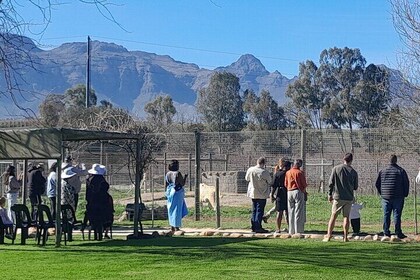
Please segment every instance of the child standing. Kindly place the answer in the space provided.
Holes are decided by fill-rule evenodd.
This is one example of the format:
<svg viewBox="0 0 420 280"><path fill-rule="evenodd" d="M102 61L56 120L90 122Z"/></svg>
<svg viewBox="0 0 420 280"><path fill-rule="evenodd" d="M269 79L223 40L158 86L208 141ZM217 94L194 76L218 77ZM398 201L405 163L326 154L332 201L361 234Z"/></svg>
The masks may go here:
<svg viewBox="0 0 420 280"><path fill-rule="evenodd" d="M363 204L364 203L360 204L354 201L352 204L350 214L351 225L353 233L354 234L359 234L360 232L360 213L359 211L363 208Z"/></svg>

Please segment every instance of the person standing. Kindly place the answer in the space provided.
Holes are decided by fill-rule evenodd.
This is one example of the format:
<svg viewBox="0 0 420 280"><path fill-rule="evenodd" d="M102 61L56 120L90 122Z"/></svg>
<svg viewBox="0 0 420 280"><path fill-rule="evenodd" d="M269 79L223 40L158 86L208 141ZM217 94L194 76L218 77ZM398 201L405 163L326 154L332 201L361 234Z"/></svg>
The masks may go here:
<svg viewBox="0 0 420 280"><path fill-rule="evenodd" d="M29 196L31 204L31 215L33 220L37 220L37 209L38 205L42 203L41 196L45 191L46 180L42 173L43 171L43 167L40 163L36 166L32 166L28 171L28 178Z"/></svg>
<svg viewBox="0 0 420 280"><path fill-rule="evenodd" d="M3 184L4 184L6 188L7 206L7 214L10 220L15 221L14 213L11 210L11 206L12 206L17 203L19 192L21 188L21 183L17 180L15 172L16 172L16 168L14 166L10 165L2 176L3 176Z"/></svg>
<svg viewBox="0 0 420 280"><path fill-rule="evenodd" d="M69 182L74 188L74 208L76 212L78 204L79 198L79 194L81 190L81 177L84 176L88 175L88 172L86 168L84 163L79 164L77 165L73 165L73 159L71 156L67 156L64 163L62 165L62 170L64 170L70 167L72 167L72 171L77 175L70 178L69 177Z"/></svg>
<svg viewBox="0 0 420 280"><path fill-rule="evenodd" d="M302 167L303 163L302 159L295 159L293 166L290 170L286 172L284 185L287 189L288 208L289 222L289 234L304 234L305 212L306 202L307 198L307 194L306 190L307 186L306 180L304 172L300 168Z"/></svg>
<svg viewBox="0 0 420 280"><path fill-rule="evenodd" d="M267 199L270 195L270 187L272 179L270 174L265 168L266 161L264 157L260 157L257 161L257 165L249 168L246 173L245 178L249 183L248 184L247 196L252 199L252 206L251 227L252 231L258 233L266 233L270 231L262 228L261 224L263 219L264 211Z"/></svg>
<svg viewBox="0 0 420 280"><path fill-rule="evenodd" d="M184 187L188 173L184 177L179 170L179 164L178 160L172 160L168 167L168 171L165 177L165 184L166 190L165 194L167 198L167 206L169 223L171 227L171 232L179 231L182 224L182 218L188 214L188 209L185 202L185 192Z"/></svg>
<svg viewBox="0 0 420 280"><path fill-rule="evenodd" d="M404 199L409 195L409 180L405 170L397 164L397 156L393 153L390 157L390 165L380 171L376 181L376 187L382 198L382 205L384 213L383 231L384 235L389 237L391 236L390 229L391 213L393 211L395 228L395 234L401 239L406 238L406 235L402 232L401 225L401 219L404 203Z"/></svg>
<svg viewBox="0 0 420 280"><path fill-rule="evenodd" d="M275 173L273 183L271 189L271 197L272 201L275 201L275 205L277 213L276 222L276 233L281 233L281 225L283 214L286 218L288 224L288 209L287 190L284 185L286 172L291 169L291 162L283 158L279 162L280 169Z"/></svg>
<svg viewBox="0 0 420 280"><path fill-rule="evenodd" d="M102 241L103 237L104 224L106 220L106 216L107 208L109 204L109 199L107 191L109 190L109 185L105 178L106 170L106 166L99 164L93 164L91 169L88 170L89 175L86 181L86 214L92 228L94 232L94 240Z"/></svg>
<svg viewBox="0 0 420 280"><path fill-rule="evenodd" d="M332 236L332 232L334 228L337 217L342 211L343 219L343 241L348 242L349 220L350 213L354 199L354 192L358 187L358 174L352 167L353 157L352 153L346 153L343 159L343 164L338 165L333 168L329 181L329 191L328 200L332 205L331 215L329 220L327 234L323 241L329 241Z"/></svg>
<svg viewBox="0 0 420 280"><path fill-rule="evenodd" d="M57 176L56 172L57 166L57 162L54 162L51 166L49 170L50 172L47 179L47 197L49 198L51 206L51 213L54 221L56 218L56 194Z"/></svg>

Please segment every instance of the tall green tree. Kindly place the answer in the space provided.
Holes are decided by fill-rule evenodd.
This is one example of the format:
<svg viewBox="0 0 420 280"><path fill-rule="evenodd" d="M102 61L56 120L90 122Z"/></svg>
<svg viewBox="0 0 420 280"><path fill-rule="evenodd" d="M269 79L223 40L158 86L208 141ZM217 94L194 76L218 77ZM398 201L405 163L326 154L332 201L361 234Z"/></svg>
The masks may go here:
<svg viewBox="0 0 420 280"><path fill-rule="evenodd" d="M163 96L158 96L153 100L145 105L145 111L148 115L148 119L155 124L160 127L169 125L172 123L174 115L176 114L176 108L174 107L172 98L168 95Z"/></svg>
<svg viewBox="0 0 420 280"><path fill-rule="evenodd" d="M320 73L315 63L309 60L304 63L300 63L299 68L299 74L297 79L294 83L290 84L286 92L286 96L290 98L293 104L296 114L296 122L298 126L305 127L310 124L314 128L320 129L323 125L322 114L322 109L325 105L325 98L326 100L325 92L321 90Z"/></svg>
<svg viewBox="0 0 420 280"><path fill-rule="evenodd" d="M283 108L274 100L268 91L263 90L258 98L255 94L251 93L244 95L244 111L249 115L247 124L249 129L254 130L272 130L281 129L285 128L286 124Z"/></svg>
<svg viewBox="0 0 420 280"><path fill-rule="evenodd" d="M205 123L211 131L237 131L242 129L244 125L244 113L242 105L242 100L240 94L240 89L239 78L232 74L227 72L217 72L212 76L208 87L200 90L199 93L197 103L197 110L202 116Z"/></svg>
<svg viewBox="0 0 420 280"><path fill-rule="evenodd" d="M80 84L65 91L64 98L66 107L85 107L86 103L86 85L82 84ZM89 106L96 106L97 101L97 97L94 89L90 89L89 102Z"/></svg>
<svg viewBox="0 0 420 280"><path fill-rule="evenodd" d="M348 126L352 130L355 124L358 111L358 103L356 99L355 90L357 85L362 78L366 62L359 49L351 49L346 47L342 49L334 47L321 52L320 59L319 73L320 72L321 91L324 91L327 97L327 101L324 108L325 120L334 127Z"/></svg>

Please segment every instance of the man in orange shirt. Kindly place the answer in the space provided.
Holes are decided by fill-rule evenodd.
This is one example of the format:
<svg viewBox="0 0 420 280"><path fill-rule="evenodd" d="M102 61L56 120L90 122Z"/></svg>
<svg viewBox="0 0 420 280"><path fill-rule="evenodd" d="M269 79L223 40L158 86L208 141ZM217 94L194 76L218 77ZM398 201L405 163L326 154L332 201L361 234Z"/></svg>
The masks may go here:
<svg viewBox="0 0 420 280"><path fill-rule="evenodd" d="M303 164L302 159L296 159L292 168L286 173L285 180L285 185L288 191L287 193L288 199L289 225L289 234L304 234L305 212L307 194L306 189L307 185L305 176L304 172L300 170Z"/></svg>

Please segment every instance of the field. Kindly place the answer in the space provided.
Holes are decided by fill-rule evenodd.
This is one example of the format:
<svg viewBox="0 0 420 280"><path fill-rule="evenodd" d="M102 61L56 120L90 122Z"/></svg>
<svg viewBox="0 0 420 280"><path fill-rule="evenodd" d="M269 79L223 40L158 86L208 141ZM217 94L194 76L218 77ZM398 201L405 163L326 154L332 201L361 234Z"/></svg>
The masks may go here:
<svg viewBox="0 0 420 280"><path fill-rule="evenodd" d="M418 262L420 255L420 244L392 244L376 242L356 242L344 243L336 241L329 243L324 243L318 240L300 240L206 237L159 237L154 239L136 240L110 240L101 242L85 241L76 241L56 249L51 241L46 247L40 247L29 244L25 246L19 245L1 245L0 254L3 275L8 279L35 279L39 278L58 279L339 279L420 279L420 269Z"/></svg>

